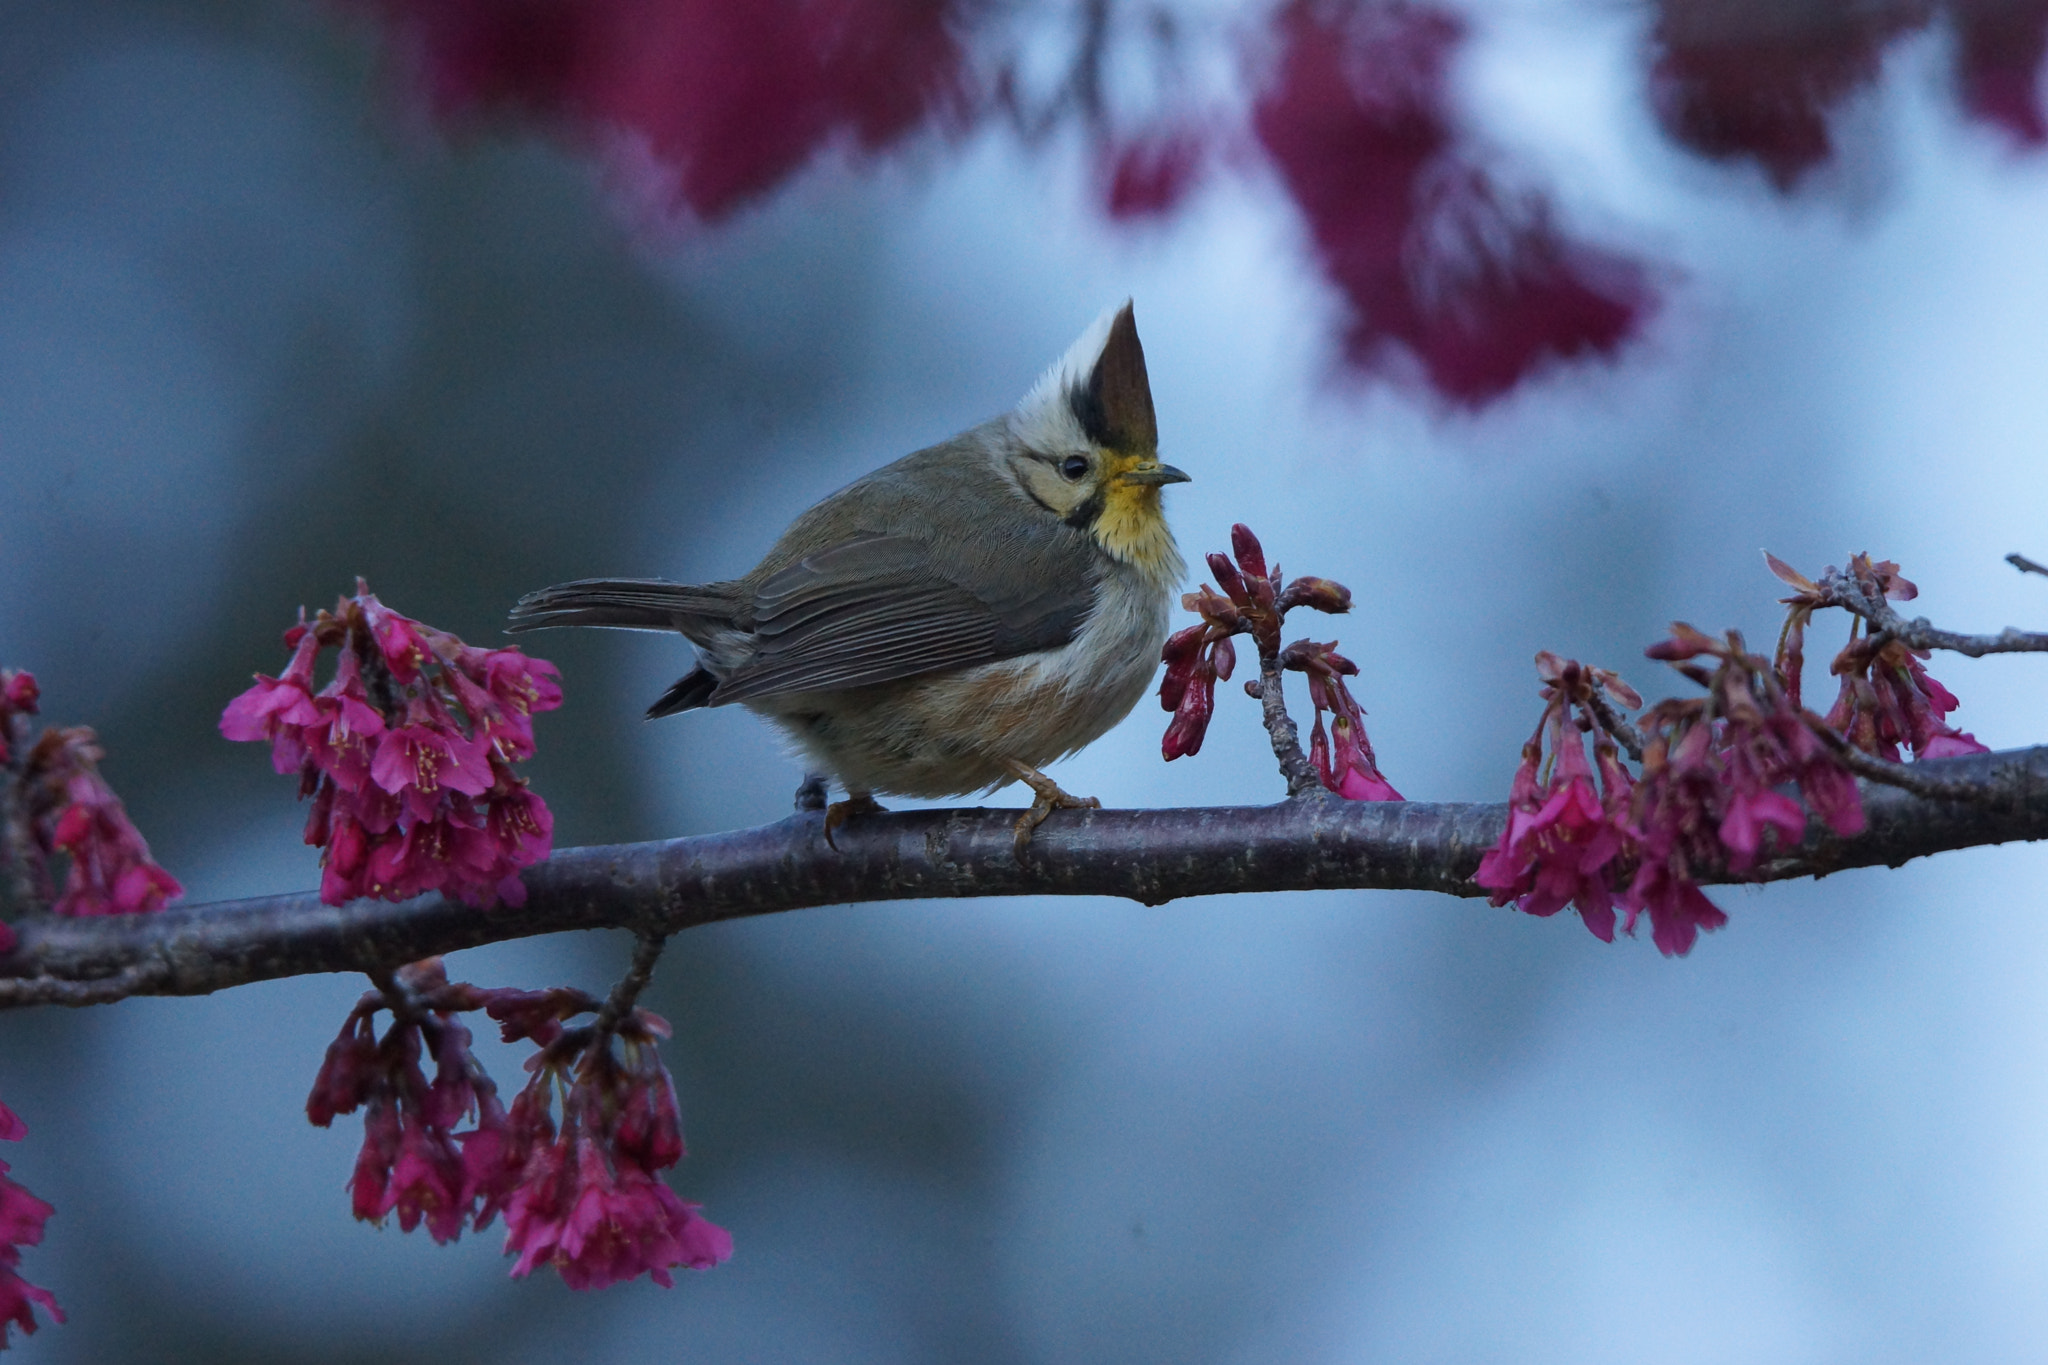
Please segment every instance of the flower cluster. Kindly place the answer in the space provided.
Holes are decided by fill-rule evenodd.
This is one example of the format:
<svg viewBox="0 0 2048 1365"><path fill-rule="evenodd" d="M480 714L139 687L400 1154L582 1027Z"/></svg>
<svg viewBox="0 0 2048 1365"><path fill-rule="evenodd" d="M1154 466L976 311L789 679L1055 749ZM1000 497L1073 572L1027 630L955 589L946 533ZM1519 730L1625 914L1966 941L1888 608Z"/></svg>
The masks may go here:
<svg viewBox="0 0 2048 1365"><path fill-rule="evenodd" d="M22 1247L40 1244L47 1219L54 1213L53 1207L8 1177L8 1164L0 1160L0 1350L8 1344L8 1326L18 1326L27 1335L38 1330L32 1306L39 1303L54 1321L61 1323L66 1319L51 1293L22 1279L18 1272ZM0 1140L21 1141L27 1134L26 1124L6 1106L0 1103Z"/></svg>
<svg viewBox="0 0 2048 1365"><path fill-rule="evenodd" d="M1375 757L1363 723L1364 713L1345 685L1344 677L1358 674L1357 664L1334 651L1336 642L1319 643L1303 640L1290 645L1281 654L1282 667L1306 673L1314 715L1309 755L1324 786L1351 800L1396 801L1404 799L1377 770ZM1323 717L1327 711L1332 716L1327 737Z"/></svg>
<svg viewBox="0 0 2048 1365"><path fill-rule="evenodd" d="M1654 282L1640 264L1566 235L1547 196L1504 181L1490 169L1496 158L1470 135L1456 111L1454 59L1467 40L1466 22L1445 6L1401 0L1293 0L1274 9L1269 40L1274 51L1252 109L1252 132L1302 213L1317 259L1348 303L1345 358L1361 371L1398 375L1418 372L1440 396L1466 408L1482 407L1557 360L1612 355L1638 332L1654 301Z"/></svg>
<svg viewBox="0 0 2048 1365"><path fill-rule="evenodd" d="M1182 598L1184 607L1199 614L1201 621L1170 636L1162 651L1166 669L1160 692L1162 708L1174 714L1161 743L1167 761L1199 752L1213 710L1215 683L1230 677L1235 665L1234 635L1250 635L1261 659L1261 680L1247 681L1247 693L1262 698L1267 678L1276 684L1282 669L1306 673L1316 717L1311 743L1315 770L1325 788L1355 800L1402 800L1378 772L1360 708L1342 679L1358 673L1356 664L1335 652L1335 645L1302 640L1281 648L1280 639L1286 614L1298 606L1338 615L1350 610L1349 589L1328 580L1303 576L1286 582L1277 564L1269 569L1260 543L1246 525L1232 527L1232 556L1211 552L1206 559L1222 591L1207 584ZM1332 714L1330 733L1324 733L1324 712Z"/></svg>
<svg viewBox="0 0 2048 1365"><path fill-rule="evenodd" d="M424 1225L437 1242L454 1241L466 1227L482 1230L503 1213L515 1278L551 1265L573 1289L598 1288L645 1273L668 1286L672 1267L708 1268L731 1256L731 1237L673 1194L657 1174L684 1156L677 1096L656 1049L668 1026L648 1011L631 1010L615 1023L564 1027L576 1015L601 1011L601 1002L578 990L487 990L448 981L437 959L403 969L387 989L364 996L331 1046L306 1105L312 1123L327 1127L336 1115L364 1109L365 1138L350 1185L356 1217L378 1222L395 1213L403 1231ZM507 1109L470 1049L471 1035L455 1014L481 1007L500 1023L505 1041L532 1040L541 1049L527 1064L532 1079ZM373 1024L380 1009L394 1019L380 1039ZM430 1082L421 1063L430 1055L436 1072Z"/></svg>
<svg viewBox="0 0 2048 1365"><path fill-rule="evenodd" d="M654 209L722 219L784 181L833 144L878 152L958 105L966 82L958 6L944 1L907 5L885 0L845 0L832 4L733 5L716 0L596 0L354 0L384 20L430 112L445 118L511 112L539 120L609 161L613 175Z"/></svg>
<svg viewBox="0 0 2048 1365"><path fill-rule="evenodd" d="M1634 709L1641 699L1616 676L1545 652L1536 657L1545 703L1543 716L1526 746L1511 789L1508 824L1499 843L1482 860L1475 882L1491 891L1494 906L1514 903L1525 913L1547 917L1572 904L1591 933L1611 943L1616 927L1614 872L1629 842L1627 816L1632 783L1611 739L1597 727L1592 702L1598 688ZM1581 734L1592 729L1599 784L1597 790Z"/></svg>
<svg viewBox="0 0 2048 1365"><path fill-rule="evenodd" d="M502 992L486 1004L508 1041L530 1038L541 1050L528 1064L532 1079L514 1102L496 1154L496 1175L481 1216L503 1208L508 1230L506 1251L520 1256L511 1274L522 1277L538 1265L552 1265L573 1289L599 1288L643 1274L668 1287L673 1266L707 1269L731 1257L730 1233L700 1217L700 1206L681 1201L657 1175L685 1155L672 1079L658 1057L657 1040L669 1036L667 1023L644 1009L628 1012L608 1031L596 1024L564 1029L563 1021L601 1006L578 991Z"/></svg>
<svg viewBox="0 0 2048 1365"><path fill-rule="evenodd" d="M2016 146L2038 148L2048 143L2048 118L2038 81L2048 10L2037 0L1889 0L1803 8L1795 19L1776 7L1737 7L1711 0L1657 0L1649 45L1655 58L1649 84L1653 108L1665 132L1698 154L1718 160L1752 159L1780 191L1789 192L1836 154L1835 110L1881 78L1890 51L1943 15L1950 30L1947 52L1962 114L2002 129Z"/></svg>
<svg viewBox="0 0 2048 1365"><path fill-rule="evenodd" d="M1973 737L1947 724L1946 716L1960 705L1954 695L1927 673L1922 661L1929 656L1881 633L1870 633L1860 616L1852 618L1851 636L1830 667L1841 680L1839 693L1825 720L1828 728L1862 751L1896 763L1902 746L1919 758L1941 758L1989 751ZM1765 556L1773 572L1796 591L1782 600L1789 609L1775 665L1795 699L1799 694L1805 628L1815 608L1835 604L1831 593L1772 555ZM1891 561L1872 561L1866 553L1853 557L1845 570L1827 569L1823 578L1846 578L1866 601L1913 600L1919 591Z"/></svg>
<svg viewBox="0 0 2048 1365"><path fill-rule="evenodd" d="M329 905L365 896L398 901L435 890L473 905L522 904L526 894L517 872L547 857L552 847L552 815L511 766L533 754L533 714L560 706L555 667L515 648L481 649L387 609L359 580L357 594L285 632L292 657L281 677L262 676L224 709L219 729L230 740L269 741L276 771L300 775L301 795L313 797L304 841L324 849L321 897ZM339 650L335 676L315 692L315 659L327 647Z"/></svg>
<svg viewBox="0 0 2048 1365"><path fill-rule="evenodd" d="M365 1139L349 1186L356 1218L380 1223L393 1212L407 1233L423 1224L438 1243L457 1239L476 1207L481 1183L466 1158L456 1127L466 1119L476 1119L481 1130L503 1125L503 1112L493 1083L470 1053L471 1036L455 1012L477 1007L474 988L449 985L437 959L401 970L390 993L370 991L359 1002L330 1046L307 1102L308 1118L317 1126L328 1127L337 1115L364 1110ZM389 1009L394 1020L380 1039L374 1026L377 1012ZM421 1063L431 1055L436 1076L428 1083Z"/></svg>
<svg viewBox="0 0 2048 1365"><path fill-rule="evenodd" d="M47 728L31 739L29 717L36 714L40 694L33 675L23 671L0 670L0 819L8 828L0 843L0 867L28 901L60 915L79 916L156 911L183 892L179 882L151 859L148 845L97 768L104 755L91 728ZM65 863L60 891L52 865L61 853ZM0 924L0 951L12 946L13 934Z"/></svg>
<svg viewBox="0 0 2048 1365"><path fill-rule="evenodd" d="M1626 894L1632 923L1637 910L1649 911L1657 945L1669 954L1687 952L1701 929L1718 928L1726 918L1699 890L1691 870L1725 862L1731 872L1752 871L1771 837L1782 847L1795 846L1806 832L1807 812L1779 788L1794 784L1813 812L1838 835L1852 835L1865 827L1861 802L1853 778L1824 744L1770 662L1747 652L1736 631L1718 641L1679 622L1668 639L1650 647L1646 655L1671 663L1708 692L1705 697L1660 702L1644 716L1644 758L1632 815L1640 862Z"/></svg>
<svg viewBox="0 0 2048 1365"><path fill-rule="evenodd" d="M1631 779L1612 738L1627 731L1609 703L1638 708L1641 699L1614 675L1545 653L1537 656L1546 708L1512 785L1508 825L1474 877L1498 905L1514 902L1525 912L1547 916L1572 903L1593 933L1611 941L1619 904L1629 932L1647 914L1659 949L1674 956L1689 951L1701 931L1720 927L1727 917L1698 889L1696 871L1753 872L1769 851L1798 845L1812 815L1839 837L1858 834L1866 824L1859 792L1844 753L1850 749L1895 764L1903 746L1920 759L1986 751L1983 744L1946 724L1957 700L1923 668L1924 657L1865 620L1884 599L1911 599L1917 592L1892 563L1858 555L1846 571L1828 570L1819 585L1769 555L1772 572L1796 589L1774 659L1750 654L1737 632L1718 639L1678 622L1669 637L1645 650L1703 688L1704 696L1661 701L1643 714L1639 735L1641 774ZM1805 632L1814 611L1844 605L1855 614L1849 641L1831 665L1842 691L1825 718L1804 707L1801 696ZM1585 732L1593 732L1598 788L1584 753Z"/></svg>

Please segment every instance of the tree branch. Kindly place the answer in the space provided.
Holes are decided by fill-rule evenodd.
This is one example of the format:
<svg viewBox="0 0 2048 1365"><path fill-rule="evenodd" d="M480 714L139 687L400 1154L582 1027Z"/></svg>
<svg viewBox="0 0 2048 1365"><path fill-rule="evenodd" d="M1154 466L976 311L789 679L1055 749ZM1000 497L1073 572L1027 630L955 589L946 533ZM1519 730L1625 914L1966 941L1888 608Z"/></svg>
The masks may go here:
<svg viewBox="0 0 2048 1365"><path fill-rule="evenodd" d="M1823 604L1842 607L1864 618L1875 631L1890 636L1914 650L1946 650L1974 658L1997 653L2048 652L2048 633L2021 631L2010 626L1996 635L1959 633L1934 627L1925 616L1907 621L1881 597L1865 592L1852 573L1838 571L1823 576L1818 586L1826 596Z"/></svg>
<svg viewBox="0 0 2048 1365"><path fill-rule="evenodd" d="M19 945L0 967L0 1008L40 1004L97 1004L136 994L195 995L267 979L322 972L375 972L425 957L498 941L568 930L624 927L648 938L723 920L817 906L887 900L1043 894L1120 896L1151 904L1194 895L1304 889L1415 889L1461 896L1484 895L1469 879L1505 826L1505 804L1348 801L1320 795L1257 807L1062 812L1042 826L1020 860L1014 844L1014 811L981 809L905 812L859 817L839 827L837 853L825 844L819 814L801 813L764 827L650 843L564 850L523 874L530 895L525 907L480 911L436 897L324 907L310 891L136 916L25 920L16 925ZM1695 868L1702 883L1792 879L1863 866L1895 866L1939 851L2048 837L2048 746L1912 764L1938 779L1998 792L1996 802L1933 800L1880 784L1861 787L1868 828L1853 839L1837 837L1813 820L1800 847L1766 859L1752 879Z"/></svg>

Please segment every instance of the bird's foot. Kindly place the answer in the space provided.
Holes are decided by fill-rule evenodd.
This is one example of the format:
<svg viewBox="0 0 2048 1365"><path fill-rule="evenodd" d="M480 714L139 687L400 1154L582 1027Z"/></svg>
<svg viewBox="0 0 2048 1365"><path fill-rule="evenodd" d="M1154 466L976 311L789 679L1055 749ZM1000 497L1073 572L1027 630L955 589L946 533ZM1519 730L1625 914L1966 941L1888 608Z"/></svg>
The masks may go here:
<svg viewBox="0 0 2048 1365"><path fill-rule="evenodd" d="M1100 809L1101 803L1096 797L1076 797L1066 792L1051 779L1028 765L1008 759L1004 764L1015 778L1030 787L1035 792L1035 799L1031 807L1018 818L1015 827L1015 849L1020 860L1037 827L1056 809Z"/></svg>
<svg viewBox="0 0 2048 1365"><path fill-rule="evenodd" d="M826 809L828 796L828 777L819 773L807 773L795 793L794 805L797 812L812 812Z"/></svg>
<svg viewBox="0 0 2048 1365"><path fill-rule="evenodd" d="M827 845L837 851L836 843L833 838L833 831L853 816L883 813L887 811L868 792L849 793L848 798L825 807L824 833Z"/></svg>

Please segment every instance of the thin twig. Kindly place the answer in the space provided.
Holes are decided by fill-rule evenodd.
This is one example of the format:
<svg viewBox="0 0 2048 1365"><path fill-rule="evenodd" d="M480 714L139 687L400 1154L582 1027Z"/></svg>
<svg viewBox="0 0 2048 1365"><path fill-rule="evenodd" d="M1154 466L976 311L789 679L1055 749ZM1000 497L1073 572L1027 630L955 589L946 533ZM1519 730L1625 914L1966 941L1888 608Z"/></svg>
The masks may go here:
<svg viewBox="0 0 2048 1365"><path fill-rule="evenodd" d="M26 713L0 713L0 747L4 747L8 761L0 767L0 875L0 915L10 918L49 908L40 891L47 882L47 870L33 831L27 777L32 726Z"/></svg>
<svg viewBox="0 0 2048 1365"><path fill-rule="evenodd" d="M1588 704L1601 727L1619 743L1633 761L1640 763L1644 756L1644 739L1639 729L1623 715L1607 695L1604 688L1596 683L1590 688Z"/></svg>
<svg viewBox="0 0 2048 1365"><path fill-rule="evenodd" d="M1991 654L2048 651L2048 633L2024 632L2010 627L1996 635L1972 635L1937 629L1924 616L1907 622L1885 600L1868 595L1852 574L1840 570L1824 575L1818 585L1826 597L1823 605L1839 606L1867 620L1875 630L1917 650L1946 650L1974 658Z"/></svg>
<svg viewBox="0 0 2048 1365"><path fill-rule="evenodd" d="M2044 566L2016 552L2006 555L2006 561L2022 572L2048 576L2048 566Z"/></svg>
<svg viewBox="0 0 2048 1365"><path fill-rule="evenodd" d="M635 950L628 971L613 987L595 1021L594 1028L599 1036L608 1037L633 1007L639 996L652 979L655 966L667 943L667 935L643 933L637 937Z"/></svg>
<svg viewBox="0 0 2048 1365"><path fill-rule="evenodd" d="M1301 748L1298 729L1285 707L1281 665L1277 650L1270 653L1261 647L1258 697L1262 705L1263 720L1290 799L1312 795L1324 789L1313 765Z"/></svg>
<svg viewBox="0 0 2048 1365"><path fill-rule="evenodd" d="M1941 777L1922 771L1923 763L1905 764L1886 761L1855 747L1811 711L1801 715L1809 730L1819 737L1843 766L1859 777L1909 792L1928 800L1959 802L2002 802L2010 799L2010 793L1995 781L1988 783Z"/></svg>

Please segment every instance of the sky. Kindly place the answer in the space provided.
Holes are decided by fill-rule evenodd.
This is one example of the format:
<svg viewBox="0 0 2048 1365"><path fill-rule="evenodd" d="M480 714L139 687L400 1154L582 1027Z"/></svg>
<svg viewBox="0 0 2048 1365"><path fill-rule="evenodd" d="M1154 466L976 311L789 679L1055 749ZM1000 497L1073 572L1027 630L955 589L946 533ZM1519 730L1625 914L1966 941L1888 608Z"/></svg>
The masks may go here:
<svg viewBox="0 0 2048 1365"><path fill-rule="evenodd" d="M362 576L396 609L485 642L521 591L597 573L702 581L742 572L797 511L869 469L1010 406L1104 306L1134 298L1167 459L1193 475L1166 503L1191 562L1246 521L1287 568L1347 583L1357 605L1337 626L1386 776L1414 800L1501 800L1539 706L1530 658L1543 648L1614 668L1653 697L1677 690L1641 652L1673 620L1775 638L1767 549L1810 573L1862 550L1899 560L1937 624L1986 631L2048 617L2048 588L2002 563L2009 550L2048 558L2041 451L2048 442L2048 161L1954 115L1939 31L1888 48L1881 80L1836 111L1842 155L1786 195L1752 167L1702 162L1662 136L1641 95L1642 13L1612 4L1498 0L1476 8L1454 80L1471 131L1581 235L1655 265L1659 307L1614 358L1551 368L1477 411L1341 365L1343 307L1270 170L1213 175L1164 219L1117 223L1100 211L1078 137L1024 143L993 124L868 160L831 155L721 223L649 231L584 157L516 127L446 137L405 114L367 26L310 5L0 7L0 661L37 672L47 716L97 727L130 812L195 902L314 886L289 783L213 728L228 697L285 659L276 633ZM2016 846L1715 896L1731 920L1683 959L1467 900L1365 892L1216 897L1167 904L1031 899L824 908L688 932L655 983L692 1149L671 1182L737 1239L719 1270L584 1295L506 1276L495 1229L446 1248L348 1218L355 1132L306 1125L302 1095L363 981L319 976L190 999L0 1017L0 1093L32 1132L6 1159L59 1212L23 1269L72 1315L22 1348L46 1361L390 1360L1187 1362L2032 1361L2048 1328L2048 862ZM770 730L737 707L645 725L639 713L688 663L680 643L638 634L533 638L562 669L568 703L541 722L534 774L565 846L698 833L781 818L800 773ZM1165 765L1152 702L1052 776L1115 807L1247 803L1282 796L1252 704L1225 691L1202 754ZM1997 749L2037 742L2042 663L2021 657L1929 665L1964 702L1955 721ZM591 934L505 945L451 958L450 975L489 984L601 986L625 964L626 940ZM512 1048L485 1050L502 1087L519 1074Z"/></svg>

